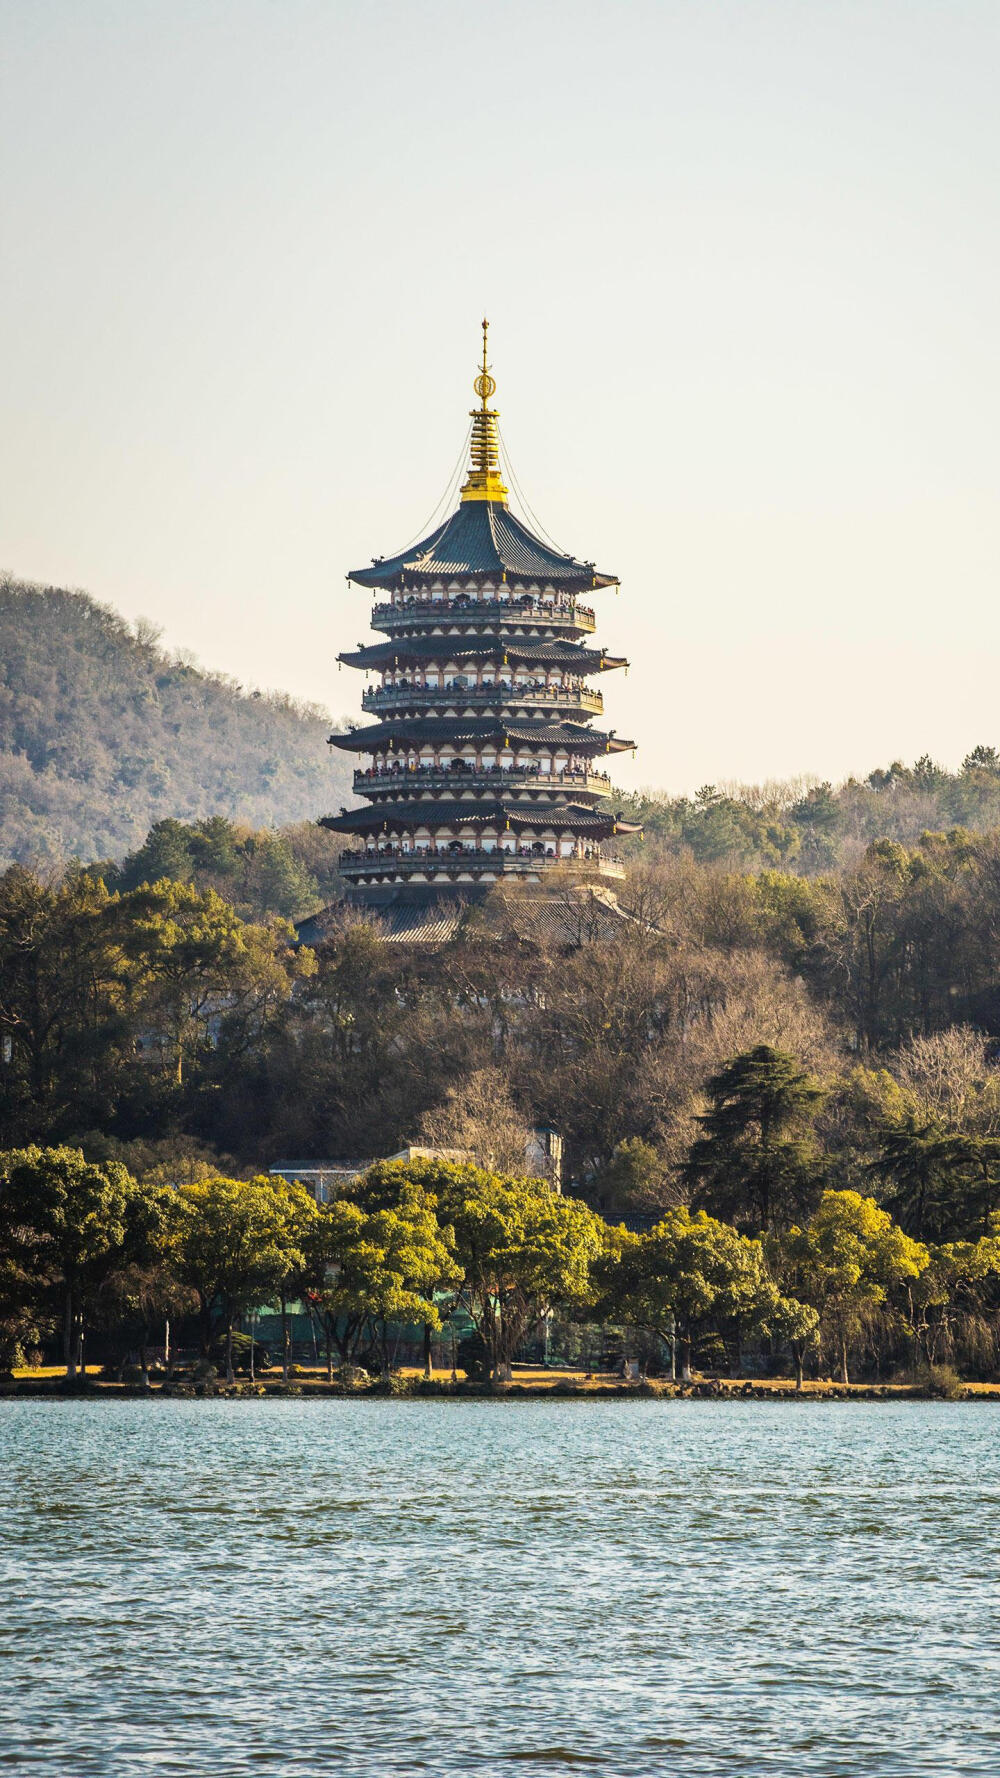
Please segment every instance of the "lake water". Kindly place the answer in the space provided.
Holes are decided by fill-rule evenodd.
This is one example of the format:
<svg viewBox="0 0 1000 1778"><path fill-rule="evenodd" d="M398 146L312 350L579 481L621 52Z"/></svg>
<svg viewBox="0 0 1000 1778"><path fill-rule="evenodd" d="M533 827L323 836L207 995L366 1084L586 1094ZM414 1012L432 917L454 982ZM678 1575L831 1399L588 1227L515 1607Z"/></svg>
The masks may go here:
<svg viewBox="0 0 1000 1778"><path fill-rule="evenodd" d="M79 1778L237 1778L380 1778L384 1775L682 1774L684 1778L922 1777L1000 1773L1000 1544L999 1411L986 1406L901 1404L342 1402L337 1401L0 1402L0 1772Z"/></svg>

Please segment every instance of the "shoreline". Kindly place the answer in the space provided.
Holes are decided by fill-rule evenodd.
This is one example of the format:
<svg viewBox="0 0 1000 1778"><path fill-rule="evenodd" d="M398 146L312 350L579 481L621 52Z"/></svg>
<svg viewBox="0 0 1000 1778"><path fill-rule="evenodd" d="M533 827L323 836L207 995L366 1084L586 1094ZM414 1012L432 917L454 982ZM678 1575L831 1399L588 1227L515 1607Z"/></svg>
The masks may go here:
<svg viewBox="0 0 1000 1778"><path fill-rule="evenodd" d="M118 1382L95 1377L73 1382L62 1377L17 1377L0 1380L0 1402L15 1400L172 1400L282 1401L286 1400L421 1401L487 1400L496 1403L561 1401L766 1402L807 1404L817 1402L935 1402L945 1405L974 1402L1000 1404L1000 1383L964 1383L952 1394L921 1383L805 1383L800 1392L788 1380L695 1379L692 1383L552 1380L515 1381L498 1385L413 1377L355 1387L313 1378L297 1378L289 1382L239 1379L233 1384L154 1381L147 1387L137 1382Z"/></svg>

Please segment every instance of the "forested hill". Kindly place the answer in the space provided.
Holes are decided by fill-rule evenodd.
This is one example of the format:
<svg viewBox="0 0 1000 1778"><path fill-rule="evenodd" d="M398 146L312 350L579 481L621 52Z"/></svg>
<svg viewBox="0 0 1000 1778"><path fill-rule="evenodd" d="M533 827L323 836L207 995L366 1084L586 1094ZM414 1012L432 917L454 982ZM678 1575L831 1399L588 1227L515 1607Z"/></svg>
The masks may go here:
<svg viewBox="0 0 1000 1778"><path fill-rule="evenodd" d="M655 791L617 798L631 818L643 824L645 856L691 856L698 862L746 873L775 869L809 876L857 867L875 841L889 841L912 847L927 834L1000 831L1000 750L984 743L973 748L957 771L951 772L925 755L910 767L898 760L862 779L851 778L837 786L805 779L754 785L705 786L694 798L666 798Z"/></svg>
<svg viewBox="0 0 1000 1778"><path fill-rule="evenodd" d="M233 679L201 670L184 656L170 656L160 647L153 627L139 622L134 629L120 616L83 593L2 580L0 593L0 868L14 861L38 863L120 857L140 844L152 824L166 816L188 821L217 814L260 828L314 818L349 801L349 764L325 744L332 722L327 712L272 693L245 692Z"/></svg>

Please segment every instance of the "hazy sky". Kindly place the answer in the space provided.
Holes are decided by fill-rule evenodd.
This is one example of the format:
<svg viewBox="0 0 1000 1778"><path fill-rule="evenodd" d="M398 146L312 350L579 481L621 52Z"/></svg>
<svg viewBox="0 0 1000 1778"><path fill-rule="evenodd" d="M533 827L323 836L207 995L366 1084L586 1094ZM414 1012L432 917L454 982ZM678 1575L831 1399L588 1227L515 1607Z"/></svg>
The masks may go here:
<svg viewBox="0 0 1000 1778"><path fill-rule="evenodd" d="M998 245L1000 22L998 0L528 0L386 0L0 0L4 407L0 470L0 566L29 578L82 587L247 683L282 687L356 715L363 681L334 658L366 633L369 602L344 572L409 541L444 489L467 424L482 314L488 314L502 428L521 484L548 531L566 548L622 575L622 595L600 594L600 641L632 658L631 675L607 676L608 723L641 743L636 764L614 762L620 782L692 790L705 782L812 773L835 778L925 751L954 764L979 740L1000 744Z"/></svg>

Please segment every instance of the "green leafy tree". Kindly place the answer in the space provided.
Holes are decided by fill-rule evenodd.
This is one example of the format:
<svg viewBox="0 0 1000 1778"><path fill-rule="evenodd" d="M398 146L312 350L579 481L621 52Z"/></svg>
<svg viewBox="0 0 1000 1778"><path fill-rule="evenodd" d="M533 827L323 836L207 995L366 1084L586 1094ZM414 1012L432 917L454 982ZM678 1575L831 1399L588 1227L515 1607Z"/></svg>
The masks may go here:
<svg viewBox="0 0 1000 1778"><path fill-rule="evenodd" d="M920 1240L940 1241L952 1232L971 1233L986 1226L987 1219L1000 1200L1000 1142L995 1138L979 1137L947 1129L941 1122L911 1115L898 1124L883 1127L880 1137L880 1150L870 1170L886 1184L886 1206L908 1232Z"/></svg>
<svg viewBox="0 0 1000 1778"><path fill-rule="evenodd" d="M359 1361L362 1347L370 1337L370 1325L367 1310L358 1300L346 1305L335 1289L341 1266L345 1242L358 1227L356 1218L343 1216L342 1199L318 1206L317 1215L307 1231L304 1239L303 1296L315 1327L317 1319L323 1335L328 1381L333 1380L333 1355L335 1350L343 1366L353 1366Z"/></svg>
<svg viewBox="0 0 1000 1778"><path fill-rule="evenodd" d="M795 1369L796 1390L802 1392L804 1365L806 1352L816 1339L820 1317L814 1306L777 1293L764 1305L760 1318L760 1326L776 1343L789 1346Z"/></svg>
<svg viewBox="0 0 1000 1778"><path fill-rule="evenodd" d="M434 1299L436 1292L458 1282L459 1273L452 1256L451 1229L442 1229L427 1196L417 1184L405 1184L393 1205L368 1211L345 1199L330 1206L334 1274L324 1295L330 1315L368 1318L374 1331L383 1382L388 1379L391 1367L390 1330L393 1323L420 1322L440 1327L440 1314Z"/></svg>
<svg viewBox="0 0 1000 1778"><path fill-rule="evenodd" d="M928 1264L917 1277L906 1282L903 1315L916 1352L931 1366L952 1355L959 1332L978 1331L995 1323L1000 1301L1000 1217L991 1218L991 1232L974 1241L955 1242L930 1247Z"/></svg>
<svg viewBox="0 0 1000 1778"><path fill-rule="evenodd" d="M203 1353L210 1350L213 1308L220 1307L226 1332L226 1380L233 1382L233 1331L237 1316L273 1298L286 1280L304 1265L297 1203L281 1182L262 1176L247 1182L222 1177L181 1186L174 1197L170 1234L171 1263L178 1279L196 1293L201 1317Z"/></svg>
<svg viewBox="0 0 1000 1778"><path fill-rule="evenodd" d="M211 1027L224 1019L231 1030L242 1028L247 1042L271 1009L287 1000L294 979L313 970L312 952L290 950L291 931L288 927L246 925L227 902L210 889L202 893L188 886L162 880L127 897L129 951L136 970L134 1020L164 1039L178 1086L183 1084L185 1057L209 1044Z"/></svg>
<svg viewBox="0 0 1000 1778"><path fill-rule="evenodd" d="M398 1209L415 1189L419 1192L425 1205L436 1213L439 1207L439 1188L443 1180L446 1187L454 1172L453 1164L429 1158L405 1162L391 1161L376 1163L348 1188L350 1199L368 1213L383 1209ZM424 1375L428 1381L433 1377L432 1346L433 1333L440 1327L440 1308L435 1318L427 1317L423 1324ZM427 1292L427 1302L432 1305L445 1293L442 1280L435 1280ZM451 1279L453 1298L451 1309L456 1306L462 1279L461 1271L454 1270ZM450 1247L454 1244L453 1231L449 1227L445 1234ZM348 1331L352 1324L349 1316L344 1324Z"/></svg>
<svg viewBox="0 0 1000 1778"><path fill-rule="evenodd" d="M765 1330L769 1314L777 1319L779 1295L768 1272L761 1243L743 1236L729 1225L683 1206L671 1209L649 1233L634 1235L619 1230L615 1246L599 1269L605 1287L598 1311L654 1334L671 1345L679 1344L683 1379L690 1380L693 1354L705 1336L735 1334L742 1340L751 1329Z"/></svg>
<svg viewBox="0 0 1000 1778"><path fill-rule="evenodd" d="M827 1191L812 1219L803 1229L793 1227L783 1242L786 1276L793 1280L796 1296L816 1308L822 1328L835 1346L839 1357L841 1382L849 1383L849 1347L871 1314L885 1304L890 1295L918 1279L929 1263L928 1248L908 1236L875 1201L852 1191Z"/></svg>
<svg viewBox="0 0 1000 1778"><path fill-rule="evenodd" d="M152 825L141 847L126 859L117 874L120 886L129 889L152 885L167 879L179 884L189 883L193 877L192 830L175 819L165 818Z"/></svg>
<svg viewBox="0 0 1000 1778"><path fill-rule="evenodd" d="M463 1278L463 1298L488 1349L493 1382L507 1378L515 1352L531 1324L544 1319L556 1305L572 1310L591 1300L590 1267L602 1250L604 1224L584 1202L555 1193L546 1181L492 1174L472 1166L438 1166L434 1175L439 1217L454 1229L455 1257Z"/></svg>
<svg viewBox="0 0 1000 1778"><path fill-rule="evenodd" d="M291 1352L288 1304L290 1295L306 1296L310 1280L310 1246L313 1230L319 1218L319 1208L312 1194L298 1182L286 1181L278 1176L271 1176L274 1190L284 1202L287 1225L287 1236L290 1242L288 1270L279 1277L278 1286L282 1335L282 1374L284 1383L288 1383Z"/></svg>
<svg viewBox="0 0 1000 1778"><path fill-rule="evenodd" d="M138 1188L120 1162L88 1163L78 1149L33 1147L9 1152L0 1157L0 1226L7 1263L21 1278L36 1278L61 1297L64 1359L68 1379L84 1370L84 1341L88 1314L111 1275L123 1261L129 1229L129 1208Z"/></svg>
<svg viewBox="0 0 1000 1778"><path fill-rule="evenodd" d="M6 1050L0 1063L0 1125L3 1139L10 1144L39 1132L61 1134L74 1124L106 1122L113 1114L128 1042L126 1013L130 972L125 950L120 904L102 886L76 874L53 888L16 866L0 877L0 1037Z"/></svg>
<svg viewBox="0 0 1000 1778"><path fill-rule="evenodd" d="M103 1322L124 1358L130 1350L137 1350L142 1382L149 1386L149 1349L154 1323L189 1313L195 1306L194 1294L180 1283L170 1265L170 1231L174 1192L164 1184L148 1178L131 1181L127 1192L123 1241L112 1270L108 1273L94 1308L94 1319Z"/></svg>
<svg viewBox="0 0 1000 1778"><path fill-rule="evenodd" d="M596 1187L600 1194L599 1201L609 1217L616 1213L647 1209L652 1205L658 1208L663 1205L666 1191L664 1162L658 1151L642 1137L627 1137L616 1146L610 1160L597 1176Z"/></svg>
<svg viewBox="0 0 1000 1778"><path fill-rule="evenodd" d="M683 1171L696 1207L756 1229L767 1229L802 1209L816 1190L817 1162L815 1144L810 1138L810 1124L824 1097L824 1088L801 1070L793 1057L764 1044L731 1059L705 1086L711 1108L699 1119L705 1133L694 1142Z"/></svg>

